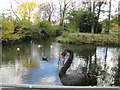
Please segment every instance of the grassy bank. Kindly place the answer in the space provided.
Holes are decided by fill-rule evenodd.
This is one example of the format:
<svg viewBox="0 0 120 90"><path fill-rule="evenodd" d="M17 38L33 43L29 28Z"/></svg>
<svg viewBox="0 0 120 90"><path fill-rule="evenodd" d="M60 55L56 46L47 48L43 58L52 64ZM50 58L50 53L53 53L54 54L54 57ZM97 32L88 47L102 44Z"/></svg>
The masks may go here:
<svg viewBox="0 0 120 90"><path fill-rule="evenodd" d="M56 39L57 41L63 43L78 44L87 44L102 45L106 45L110 46L113 45L118 46L119 45L118 42L118 34L97 34L83 33L66 33L68 32L64 33Z"/></svg>

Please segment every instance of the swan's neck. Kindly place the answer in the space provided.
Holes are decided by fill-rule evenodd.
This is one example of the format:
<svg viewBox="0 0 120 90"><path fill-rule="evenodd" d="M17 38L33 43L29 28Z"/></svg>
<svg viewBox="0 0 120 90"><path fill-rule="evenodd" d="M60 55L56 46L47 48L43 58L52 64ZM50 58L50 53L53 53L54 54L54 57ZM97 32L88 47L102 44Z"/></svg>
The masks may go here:
<svg viewBox="0 0 120 90"><path fill-rule="evenodd" d="M67 70L70 66L73 60L73 52L70 50L68 51L69 53L70 54L68 59L64 65L61 69L59 73L60 76L65 75Z"/></svg>

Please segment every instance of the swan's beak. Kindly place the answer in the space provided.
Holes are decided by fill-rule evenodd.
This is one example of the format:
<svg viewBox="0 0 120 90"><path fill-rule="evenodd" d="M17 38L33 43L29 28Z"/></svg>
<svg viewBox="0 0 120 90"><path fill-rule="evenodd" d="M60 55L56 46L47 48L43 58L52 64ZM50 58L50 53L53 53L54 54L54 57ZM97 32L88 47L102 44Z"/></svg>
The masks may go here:
<svg viewBox="0 0 120 90"><path fill-rule="evenodd" d="M62 59L64 62L65 57L66 56L62 55Z"/></svg>

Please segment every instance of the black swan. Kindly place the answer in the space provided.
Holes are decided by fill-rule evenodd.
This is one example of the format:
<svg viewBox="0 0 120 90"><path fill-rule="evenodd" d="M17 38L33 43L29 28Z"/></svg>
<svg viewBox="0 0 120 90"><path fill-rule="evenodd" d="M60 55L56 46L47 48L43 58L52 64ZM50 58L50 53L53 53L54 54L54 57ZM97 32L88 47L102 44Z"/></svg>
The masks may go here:
<svg viewBox="0 0 120 90"><path fill-rule="evenodd" d="M66 74L67 69L69 68L73 60L73 51L68 49L66 49L62 52L61 56L62 54L62 58L63 60L67 53L69 53L70 54L67 61L66 62L62 68L60 69L59 74L60 79L63 85L72 86L92 86L97 85L97 77L94 75L92 75L88 73L78 73Z"/></svg>

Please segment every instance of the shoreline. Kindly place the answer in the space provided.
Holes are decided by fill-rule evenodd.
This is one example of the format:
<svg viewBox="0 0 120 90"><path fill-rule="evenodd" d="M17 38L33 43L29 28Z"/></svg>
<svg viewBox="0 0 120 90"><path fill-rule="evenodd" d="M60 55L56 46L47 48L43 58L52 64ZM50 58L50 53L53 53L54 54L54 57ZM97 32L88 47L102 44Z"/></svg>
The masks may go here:
<svg viewBox="0 0 120 90"><path fill-rule="evenodd" d="M85 44L91 45L102 46L120 46L120 44L118 38L118 34L97 34L83 33L65 33L55 39L57 40L57 41L61 43L77 44L79 45L80 44L84 45Z"/></svg>
<svg viewBox="0 0 120 90"><path fill-rule="evenodd" d="M97 34L83 33L63 33L61 36L55 37L55 40L60 43L66 43L70 44L85 45L85 44L88 45L103 46L118 46L119 48L120 44L118 37L118 34ZM17 40L9 41L2 41L2 45L6 44L10 44L22 42L22 41L34 39L39 39L37 38L28 37L26 38ZM40 39L44 39L46 38L42 38Z"/></svg>

